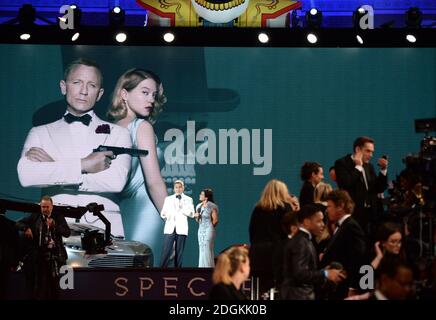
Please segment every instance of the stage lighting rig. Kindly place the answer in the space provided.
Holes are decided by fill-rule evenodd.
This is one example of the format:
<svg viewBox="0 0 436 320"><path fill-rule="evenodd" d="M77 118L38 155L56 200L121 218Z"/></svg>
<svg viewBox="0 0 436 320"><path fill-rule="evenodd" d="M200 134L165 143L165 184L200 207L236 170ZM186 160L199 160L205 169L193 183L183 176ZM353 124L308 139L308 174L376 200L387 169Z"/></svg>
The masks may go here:
<svg viewBox="0 0 436 320"><path fill-rule="evenodd" d="M323 20L322 12L315 8L312 8L310 11L306 12L306 18L307 26L310 28L321 28L322 26L322 18Z"/></svg>
<svg viewBox="0 0 436 320"><path fill-rule="evenodd" d="M110 10L109 15L109 22L112 27L120 27L124 26L125 22L125 10L118 6L116 6Z"/></svg>
<svg viewBox="0 0 436 320"><path fill-rule="evenodd" d="M420 28L423 16L422 18L422 13L419 8L415 7L407 10L406 13L405 22L407 27L410 28Z"/></svg>

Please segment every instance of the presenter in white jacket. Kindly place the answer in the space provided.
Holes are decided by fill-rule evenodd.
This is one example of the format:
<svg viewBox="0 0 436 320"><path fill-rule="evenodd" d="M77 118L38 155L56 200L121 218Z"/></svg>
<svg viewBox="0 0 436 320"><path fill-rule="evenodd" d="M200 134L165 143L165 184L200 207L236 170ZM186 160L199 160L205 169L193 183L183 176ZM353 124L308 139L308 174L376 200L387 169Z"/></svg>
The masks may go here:
<svg viewBox="0 0 436 320"><path fill-rule="evenodd" d="M163 246L161 261L161 267L168 267L172 253L175 247L175 252L174 263L175 267L182 267L182 258L186 240L188 233L188 217L193 218L194 216L194 207L192 198L184 194L184 183L180 180L176 180L174 183L174 194L165 198L164 204L161 213L161 217L165 220Z"/></svg>

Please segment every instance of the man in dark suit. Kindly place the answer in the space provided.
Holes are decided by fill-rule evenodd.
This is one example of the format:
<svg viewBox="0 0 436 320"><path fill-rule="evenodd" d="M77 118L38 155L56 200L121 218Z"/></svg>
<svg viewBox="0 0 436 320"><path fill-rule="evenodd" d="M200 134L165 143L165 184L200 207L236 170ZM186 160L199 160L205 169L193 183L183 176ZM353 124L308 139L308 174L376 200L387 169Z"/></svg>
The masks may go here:
<svg viewBox="0 0 436 320"><path fill-rule="evenodd" d="M307 204L311 204L315 202L314 199L314 195L315 187L324 179L323 168L319 163L315 162L305 162L301 168L300 175L301 178L304 183L300 191L300 205L303 206Z"/></svg>
<svg viewBox="0 0 436 320"><path fill-rule="evenodd" d="M374 152L374 140L368 137L359 137L354 141L353 148L353 154L349 154L335 162L335 170L338 187L347 191L355 203L355 207L353 216L361 226L366 233L371 234L371 224L377 221L380 217L378 210L378 196L386 190L387 186L387 172L388 160L384 157L378 159L377 163L381 172L377 175L373 166L370 162Z"/></svg>
<svg viewBox="0 0 436 320"><path fill-rule="evenodd" d="M287 242L284 252L284 279L281 292L282 299L293 300L311 300L315 299L315 286L323 284L327 279L336 283L340 282L345 277L341 270L327 268L322 270L318 270L318 257L314 246L312 242L312 238L321 234L324 228L323 215L318 206L313 204L309 204L302 207L298 214L298 219L300 223L299 231Z"/></svg>
<svg viewBox="0 0 436 320"><path fill-rule="evenodd" d="M349 295L359 288L360 273L359 275L360 267L366 263L366 244L364 232L360 226L351 215L353 211L354 204L348 193L343 190L335 190L330 193L327 198L327 212L329 220L336 225L336 229L323 254L321 254L321 266L326 266L334 262L339 266L341 265L347 275L347 279L339 285L334 293L330 296L335 299L342 299Z"/></svg>
<svg viewBox="0 0 436 320"><path fill-rule="evenodd" d="M59 282L59 268L66 263L67 256L62 237L69 237L71 232L63 215L53 212L53 200L48 196L43 196L40 201L41 213L34 213L29 216L22 219L17 222L18 229L23 231L27 242L27 246L26 255L24 261L24 270L28 287L32 298L37 299L53 299L57 298Z"/></svg>

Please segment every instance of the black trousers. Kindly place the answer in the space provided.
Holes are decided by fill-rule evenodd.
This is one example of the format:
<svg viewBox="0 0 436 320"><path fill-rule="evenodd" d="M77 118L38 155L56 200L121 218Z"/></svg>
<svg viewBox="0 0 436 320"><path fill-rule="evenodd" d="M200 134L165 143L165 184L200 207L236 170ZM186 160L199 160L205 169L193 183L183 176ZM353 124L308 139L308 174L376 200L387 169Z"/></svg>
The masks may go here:
<svg viewBox="0 0 436 320"><path fill-rule="evenodd" d="M26 285L28 292L28 298L38 300L53 300L58 299L59 289L59 267L58 262L54 263L56 258L51 256L46 252L35 250L25 262L24 270L26 279Z"/></svg>
<svg viewBox="0 0 436 320"><path fill-rule="evenodd" d="M178 234L174 230L172 234L164 234L163 245L161 260L161 267L168 267L174 249L175 247L174 267L182 267L182 260L185 243L187 236Z"/></svg>

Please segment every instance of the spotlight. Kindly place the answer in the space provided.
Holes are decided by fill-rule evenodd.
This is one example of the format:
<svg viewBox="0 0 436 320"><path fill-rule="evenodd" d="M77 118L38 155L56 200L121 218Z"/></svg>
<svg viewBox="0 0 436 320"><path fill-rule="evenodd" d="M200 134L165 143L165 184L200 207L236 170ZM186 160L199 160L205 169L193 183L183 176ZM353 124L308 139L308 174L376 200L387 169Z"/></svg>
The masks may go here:
<svg viewBox="0 0 436 320"><path fill-rule="evenodd" d="M356 35L356 38L360 45L361 43L361 46L364 42L363 43L363 39L360 35Z"/></svg>
<svg viewBox="0 0 436 320"><path fill-rule="evenodd" d="M68 16L66 15L59 17L58 18L60 22L71 24L72 27L69 27L69 29L76 29L80 27L81 20L82 16L82 10L75 4L71 4L70 6L69 4L69 9L73 10L73 14L72 21L68 21L69 19L69 14Z"/></svg>
<svg viewBox="0 0 436 320"><path fill-rule="evenodd" d="M30 4L24 4L19 10L18 19L20 26L25 27L29 27L33 26L36 19L36 11L34 7Z"/></svg>
<svg viewBox="0 0 436 320"><path fill-rule="evenodd" d="M407 34L406 38L408 42L413 43L415 43L417 40L415 36L411 34Z"/></svg>
<svg viewBox="0 0 436 320"><path fill-rule="evenodd" d="M126 33L122 32L120 32L116 34L115 38L117 42L122 43L126 41L127 37Z"/></svg>
<svg viewBox="0 0 436 320"><path fill-rule="evenodd" d="M316 9L317 8L312 8L310 11L306 12L306 18L307 24L309 28L320 28L322 25L322 12Z"/></svg>
<svg viewBox="0 0 436 320"><path fill-rule="evenodd" d="M28 33L24 33L20 35L20 39L24 41L29 40L31 37L32 36Z"/></svg>
<svg viewBox="0 0 436 320"><path fill-rule="evenodd" d="M406 26L409 28L419 28L421 27L422 17L422 13L419 8L415 7L413 8L411 8L406 11Z"/></svg>
<svg viewBox="0 0 436 320"><path fill-rule="evenodd" d="M368 13L363 7L360 7L354 11L352 17L354 29L362 29L360 24L365 15L369 14Z"/></svg>
<svg viewBox="0 0 436 320"><path fill-rule="evenodd" d="M258 38L259 42L262 43L267 43L269 40L269 38L267 34L265 33L259 33Z"/></svg>
<svg viewBox="0 0 436 320"><path fill-rule="evenodd" d="M81 20L82 16L82 12L80 8L75 4L67 5L68 9L64 11L65 8L60 8L62 9L60 13L65 15L58 17L59 21L59 25L63 31L68 29L71 31L65 32L67 37L71 37L71 41L73 42L77 41L80 35ZM72 12L72 17L71 15Z"/></svg>
<svg viewBox="0 0 436 320"><path fill-rule="evenodd" d="M173 33L169 32L168 32L166 33L165 33L163 37L165 42L170 43L174 41L175 37Z"/></svg>
<svg viewBox="0 0 436 320"><path fill-rule="evenodd" d="M313 44L317 43L318 40L316 35L312 33L310 33L307 35L307 39L309 43Z"/></svg>
<svg viewBox="0 0 436 320"><path fill-rule="evenodd" d="M118 6L117 6L110 10L109 15L109 22L111 26L115 27L119 27L124 26L125 20L125 10Z"/></svg>
<svg viewBox="0 0 436 320"><path fill-rule="evenodd" d="M81 22L82 15L82 11L77 5L73 5L70 7L74 9L74 22L75 28L79 26L80 26Z"/></svg>
<svg viewBox="0 0 436 320"><path fill-rule="evenodd" d="M30 37L30 33L35 25L37 20L41 21L49 25L55 25L56 23L41 16L37 16L36 9L30 4L25 4L20 8L17 16L9 20L2 22L2 24L13 25L17 24L21 30L22 34L19 36L23 40L28 40Z"/></svg>
<svg viewBox="0 0 436 320"><path fill-rule="evenodd" d="M78 32L74 33L74 34L71 39L72 42L73 40L73 42L77 40L79 38L80 34L81 33Z"/></svg>

